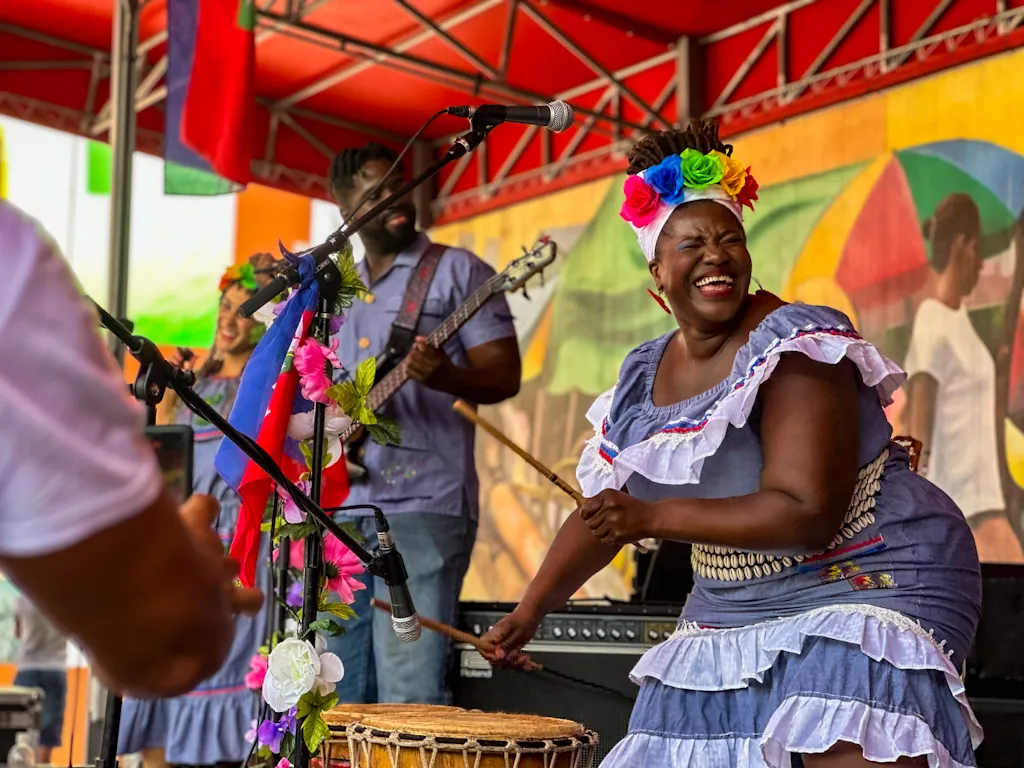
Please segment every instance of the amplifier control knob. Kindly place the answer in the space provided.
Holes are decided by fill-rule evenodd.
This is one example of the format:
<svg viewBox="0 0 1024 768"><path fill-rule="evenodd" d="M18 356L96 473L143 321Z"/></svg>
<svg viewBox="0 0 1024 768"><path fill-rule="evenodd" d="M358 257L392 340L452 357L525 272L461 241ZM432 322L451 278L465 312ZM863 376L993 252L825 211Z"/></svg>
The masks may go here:
<svg viewBox="0 0 1024 768"><path fill-rule="evenodd" d="M480 624L474 624L472 627L472 633L477 636L482 636L483 630Z"/></svg>
<svg viewBox="0 0 1024 768"><path fill-rule="evenodd" d="M625 635L627 640L632 640L636 639L636 633L631 629L626 629Z"/></svg>
<svg viewBox="0 0 1024 768"><path fill-rule="evenodd" d="M606 636L607 635L606 631L602 628L598 628L596 631L596 637L603 640Z"/></svg>
<svg viewBox="0 0 1024 768"><path fill-rule="evenodd" d="M670 638L672 633L666 630L662 632L662 639L667 640Z"/></svg>
<svg viewBox="0 0 1024 768"><path fill-rule="evenodd" d="M622 634L620 630L616 628L612 628L610 632L611 637L615 640L621 639Z"/></svg>
<svg viewBox="0 0 1024 768"><path fill-rule="evenodd" d="M648 633L648 637L652 642L656 642L659 637L659 633L655 630L650 630Z"/></svg>
<svg viewBox="0 0 1024 768"><path fill-rule="evenodd" d="M588 639L591 638L592 634L591 630L587 628L585 628L581 630L581 634L584 639Z"/></svg>
<svg viewBox="0 0 1024 768"><path fill-rule="evenodd" d="M555 627L552 631L552 636L556 638L560 638L563 634L561 628L557 627Z"/></svg>
<svg viewBox="0 0 1024 768"><path fill-rule="evenodd" d="M566 633L568 637L568 638L573 639L576 637L577 633L576 629L571 627L569 627Z"/></svg>

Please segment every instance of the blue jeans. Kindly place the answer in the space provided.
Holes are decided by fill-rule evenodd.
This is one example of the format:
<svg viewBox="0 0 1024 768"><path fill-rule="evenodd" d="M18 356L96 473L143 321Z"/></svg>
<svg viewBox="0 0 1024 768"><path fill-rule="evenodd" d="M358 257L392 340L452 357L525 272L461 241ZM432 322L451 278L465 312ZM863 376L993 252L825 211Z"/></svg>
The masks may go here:
<svg viewBox="0 0 1024 768"><path fill-rule="evenodd" d="M388 590L382 579L364 574L361 578L368 589L356 592L353 607L359 617L342 623L348 632L340 637L326 637L329 650L340 656L346 673L336 689L341 703L406 703L451 704L451 694L445 681L451 654L451 643L444 637L426 629L415 643L403 643L396 637L389 615L370 606L370 597L390 601ZM408 585L417 613L453 626L457 615L459 597L477 532L477 523L467 518L425 513L408 513L390 517L389 522L393 539L404 560L409 575ZM376 533L372 517L359 518L338 518L338 522L354 522L369 543L368 548L375 549Z"/></svg>

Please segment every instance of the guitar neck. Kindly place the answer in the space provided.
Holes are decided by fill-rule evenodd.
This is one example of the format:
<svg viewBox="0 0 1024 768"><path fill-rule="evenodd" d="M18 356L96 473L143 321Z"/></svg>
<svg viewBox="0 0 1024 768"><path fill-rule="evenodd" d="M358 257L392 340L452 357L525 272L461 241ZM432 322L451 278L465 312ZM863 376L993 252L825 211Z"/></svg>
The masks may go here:
<svg viewBox="0 0 1024 768"><path fill-rule="evenodd" d="M439 326L427 336L427 343L435 348L439 348L454 336L457 331L495 294L495 286L500 275L492 278L480 288ZM367 397L367 407L374 412L389 399L407 382L408 376L405 366L400 363L373 387Z"/></svg>

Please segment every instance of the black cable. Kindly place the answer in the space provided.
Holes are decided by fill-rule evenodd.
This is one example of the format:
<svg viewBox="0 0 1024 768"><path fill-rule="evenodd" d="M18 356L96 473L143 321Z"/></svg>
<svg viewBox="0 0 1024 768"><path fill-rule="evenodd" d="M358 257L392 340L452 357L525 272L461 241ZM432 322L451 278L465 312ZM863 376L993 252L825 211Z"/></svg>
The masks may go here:
<svg viewBox="0 0 1024 768"><path fill-rule="evenodd" d="M400 164L402 159L426 128L440 116L447 114L447 109L438 112L427 120L407 142L388 170L375 185L362 196L352 210L347 218L342 221L341 228L346 228L356 214L366 202L376 196L382 186Z"/></svg>
<svg viewBox="0 0 1024 768"><path fill-rule="evenodd" d="M632 704L636 702L636 697L632 697L625 694L618 690L596 683L591 682L550 668L545 664L540 670L536 670L537 673L546 673L554 677L580 685L595 689L602 692L622 699Z"/></svg>

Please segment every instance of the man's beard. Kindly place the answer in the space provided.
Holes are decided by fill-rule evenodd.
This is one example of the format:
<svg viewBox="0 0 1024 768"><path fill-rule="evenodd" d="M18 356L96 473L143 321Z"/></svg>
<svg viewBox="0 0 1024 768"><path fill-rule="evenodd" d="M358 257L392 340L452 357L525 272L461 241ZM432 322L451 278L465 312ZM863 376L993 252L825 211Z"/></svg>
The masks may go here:
<svg viewBox="0 0 1024 768"><path fill-rule="evenodd" d="M418 234L413 220L410 219L397 227L389 228L381 220L375 221L361 230L359 234L369 248L379 254L398 254L412 244Z"/></svg>

